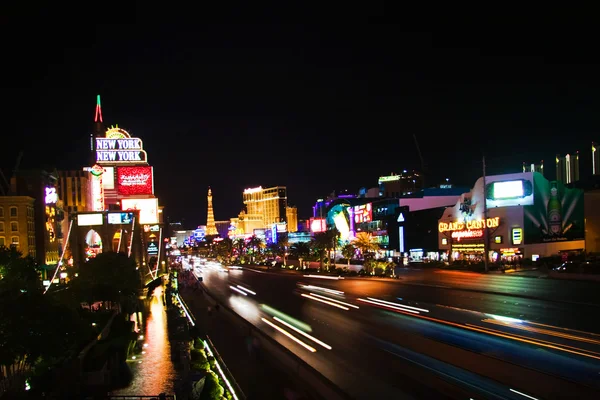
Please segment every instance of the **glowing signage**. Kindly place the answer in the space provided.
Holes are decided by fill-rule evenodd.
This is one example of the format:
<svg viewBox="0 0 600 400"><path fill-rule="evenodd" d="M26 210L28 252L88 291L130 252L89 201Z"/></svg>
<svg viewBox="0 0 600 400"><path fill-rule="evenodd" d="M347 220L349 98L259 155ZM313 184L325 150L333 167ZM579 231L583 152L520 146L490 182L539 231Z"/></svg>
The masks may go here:
<svg viewBox="0 0 600 400"><path fill-rule="evenodd" d="M310 222L310 226L311 232L316 233L325 232L327 229L326 222L325 218L311 218Z"/></svg>
<svg viewBox="0 0 600 400"><path fill-rule="evenodd" d="M485 189L487 206L491 208L495 207L518 206L533 205L533 183L528 176L526 179L513 179L498 181L494 181L487 184ZM510 176L503 175L504 178L516 175L508 174Z"/></svg>
<svg viewBox="0 0 600 400"><path fill-rule="evenodd" d="M379 177L379 183L392 181L396 181L400 180L400 175L394 175L390 176L385 176Z"/></svg>
<svg viewBox="0 0 600 400"><path fill-rule="evenodd" d="M134 166L132 167L117 167L117 192L121 195L153 195L153 168L149 166Z"/></svg>
<svg viewBox="0 0 600 400"><path fill-rule="evenodd" d="M56 204L58 200L58 195L56 191L56 188L52 187L46 187L45 190L45 204Z"/></svg>
<svg viewBox="0 0 600 400"><path fill-rule="evenodd" d="M243 193L246 194L256 193L261 191L263 190L262 186L260 186L258 187L245 189Z"/></svg>
<svg viewBox="0 0 600 400"><path fill-rule="evenodd" d="M354 217L355 223L371 222L372 220L372 203L366 203L368 204L354 206Z"/></svg>
<svg viewBox="0 0 600 400"><path fill-rule="evenodd" d="M116 213L109 213L107 218L108 222L108 224L131 224L132 222L133 217L133 213L129 212L120 212Z"/></svg>
<svg viewBox="0 0 600 400"><path fill-rule="evenodd" d="M102 138L96 138L96 161L99 163L123 163L127 164L140 163L147 163L147 155L143 148L143 143L141 139L131 137L128 132L120 128L111 128L106 133L106 137Z"/></svg>
<svg viewBox="0 0 600 400"><path fill-rule="evenodd" d="M102 176L102 182L104 190L111 190L115 189L115 174L114 167L106 166L104 168L104 172Z"/></svg>
<svg viewBox="0 0 600 400"><path fill-rule="evenodd" d="M78 226L86 226L103 225L103 214L99 213L94 213L96 214L78 214L77 217L77 222Z"/></svg>
<svg viewBox="0 0 600 400"><path fill-rule="evenodd" d="M103 211L105 207L104 191L103 180L102 178L105 170L102 166L96 164L95 166L90 169L91 177L91 191L92 207L92 211Z"/></svg>
<svg viewBox="0 0 600 400"><path fill-rule="evenodd" d="M519 245L522 243L523 237L523 229L521 228L513 228L512 231L512 241L513 245Z"/></svg>
<svg viewBox="0 0 600 400"><path fill-rule="evenodd" d="M464 230L462 231L454 231L451 233L451 237L456 240L459 241L464 238L482 238L485 231L481 230Z"/></svg>
<svg viewBox="0 0 600 400"><path fill-rule="evenodd" d="M158 255L159 250L157 244L154 242L150 242L148 245L147 251L148 255Z"/></svg>
<svg viewBox="0 0 600 400"><path fill-rule="evenodd" d="M48 238L51 244L56 239L56 235L54 227L56 214L56 207L47 205L45 208L46 220L46 230L48 234Z"/></svg>
<svg viewBox="0 0 600 400"><path fill-rule="evenodd" d="M158 212L158 199L154 198L146 198L142 199L122 199L121 201L122 211L130 211L139 210L139 223L144 224L153 225L159 223Z"/></svg>
<svg viewBox="0 0 600 400"><path fill-rule="evenodd" d="M438 225L438 229L440 233L448 231L453 231L474 230L480 230L488 228L498 228L500 220L499 217L493 217L486 220L482 219L474 220L463 222L440 222Z"/></svg>

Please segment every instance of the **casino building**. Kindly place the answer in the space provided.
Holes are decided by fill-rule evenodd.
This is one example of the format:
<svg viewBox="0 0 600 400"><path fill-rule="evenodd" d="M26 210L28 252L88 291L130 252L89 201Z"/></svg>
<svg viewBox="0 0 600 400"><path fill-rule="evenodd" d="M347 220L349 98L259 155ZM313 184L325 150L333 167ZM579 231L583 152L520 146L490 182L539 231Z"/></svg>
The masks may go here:
<svg viewBox="0 0 600 400"><path fill-rule="evenodd" d="M71 214L71 236L69 241L71 252L70 264L81 265L104 250L123 251L134 257L140 266L144 265L154 269L160 267L164 258L162 210L154 193L153 167L148 163L148 157L140 138L133 137L124 129L117 125L104 129L99 95L96 107L94 131L90 135L90 165L82 169L88 173L87 185L88 189L86 209Z"/></svg>
<svg viewBox="0 0 600 400"><path fill-rule="evenodd" d="M585 251L584 192L580 189L567 188L561 181L550 181L538 172L519 173L480 177L470 191L461 195L455 205L446 208L438 222L438 234L439 246L448 261L460 260L479 261L483 259L487 239L490 261L495 262L504 262L527 258L534 261L541 257Z"/></svg>

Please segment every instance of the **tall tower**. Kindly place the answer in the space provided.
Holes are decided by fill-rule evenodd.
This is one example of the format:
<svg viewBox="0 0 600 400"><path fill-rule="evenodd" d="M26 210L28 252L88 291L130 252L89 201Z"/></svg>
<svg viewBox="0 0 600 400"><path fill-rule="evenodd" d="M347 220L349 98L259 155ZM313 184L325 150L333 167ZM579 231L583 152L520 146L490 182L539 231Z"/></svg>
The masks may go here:
<svg viewBox="0 0 600 400"><path fill-rule="evenodd" d="M207 198L208 202L207 213L207 222L205 235L207 236L211 236L218 235L218 232L216 228L214 217L212 202L212 192L209 186L208 190L208 194Z"/></svg>
<svg viewBox="0 0 600 400"><path fill-rule="evenodd" d="M104 136L104 129L101 105L100 95L98 93L97 98L97 102L95 110L94 124L94 128L90 135L90 148L91 156L90 154L91 161L90 159L91 164L89 165L94 165L96 162L96 155L95 149L96 144L95 138Z"/></svg>

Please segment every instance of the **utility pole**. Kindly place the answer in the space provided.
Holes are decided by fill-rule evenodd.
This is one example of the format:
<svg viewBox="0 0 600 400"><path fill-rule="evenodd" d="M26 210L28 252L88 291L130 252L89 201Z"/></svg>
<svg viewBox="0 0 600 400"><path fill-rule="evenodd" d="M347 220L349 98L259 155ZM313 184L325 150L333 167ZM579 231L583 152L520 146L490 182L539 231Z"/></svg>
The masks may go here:
<svg viewBox="0 0 600 400"><path fill-rule="evenodd" d="M487 204L486 181L486 167L485 154L483 157L483 200L484 226L484 262L485 272L488 273L489 263L489 230L487 227L488 211Z"/></svg>

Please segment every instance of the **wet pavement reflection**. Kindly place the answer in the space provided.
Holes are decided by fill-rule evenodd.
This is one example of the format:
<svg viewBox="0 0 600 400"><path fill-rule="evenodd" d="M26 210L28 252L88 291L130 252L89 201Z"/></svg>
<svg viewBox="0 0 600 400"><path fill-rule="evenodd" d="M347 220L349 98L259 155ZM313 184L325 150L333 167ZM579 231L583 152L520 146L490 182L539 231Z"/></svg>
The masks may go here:
<svg viewBox="0 0 600 400"><path fill-rule="evenodd" d="M145 329L139 333L144 335L143 353L136 356L130 356L127 362L133 377L128 387L113 391L112 395L157 395L161 393L174 394L174 383L177 376L171 357L167 326L167 318L163 300L163 287L157 287L151 298L149 314L145 325Z"/></svg>

